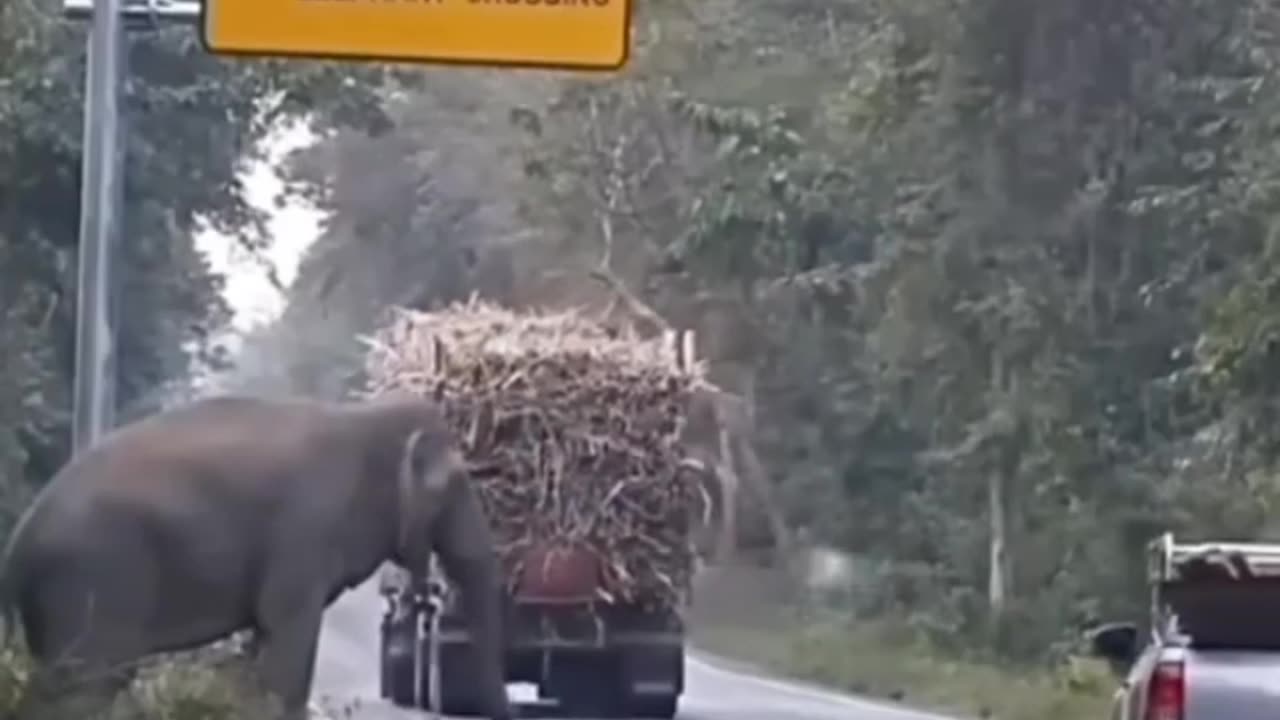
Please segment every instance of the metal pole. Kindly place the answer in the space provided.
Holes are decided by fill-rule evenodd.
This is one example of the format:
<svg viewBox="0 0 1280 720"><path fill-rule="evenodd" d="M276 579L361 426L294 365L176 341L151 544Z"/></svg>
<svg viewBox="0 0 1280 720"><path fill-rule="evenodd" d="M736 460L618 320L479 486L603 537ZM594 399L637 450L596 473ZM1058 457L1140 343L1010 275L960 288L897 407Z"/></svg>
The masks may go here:
<svg viewBox="0 0 1280 720"><path fill-rule="evenodd" d="M107 301L109 351L103 376L105 421L101 431L106 432L117 424L119 409L118 399L119 377L119 335L121 324L123 288L122 279L117 271L124 245L128 222L125 207L125 194L130 116L128 110L129 84L129 40L127 14L122 19L121 37L117 62L118 81L114 95L118 104L113 161L110 177L115 179L111 196L107 201L113 209L114 222L103 260L105 266L104 277L110 283L106 292Z"/></svg>
<svg viewBox="0 0 1280 720"><path fill-rule="evenodd" d="M94 444L112 423L111 386L114 382L113 363L114 328L111 307L111 260L119 230L121 211L121 160L117 140L123 77L123 30L121 0L96 0L92 21L85 92L79 256L73 428L73 447L76 453Z"/></svg>

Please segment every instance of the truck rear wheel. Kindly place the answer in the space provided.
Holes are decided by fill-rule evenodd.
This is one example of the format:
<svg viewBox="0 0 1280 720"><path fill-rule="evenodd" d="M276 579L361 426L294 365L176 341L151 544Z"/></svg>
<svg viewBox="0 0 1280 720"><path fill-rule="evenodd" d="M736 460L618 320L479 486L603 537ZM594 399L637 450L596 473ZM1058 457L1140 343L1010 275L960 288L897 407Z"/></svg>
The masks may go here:
<svg viewBox="0 0 1280 720"><path fill-rule="evenodd" d="M638 646L627 647L622 651L619 665L618 686L625 713L630 717L657 720L667 720L674 717L677 711L679 698L684 686L684 649L681 644L668 645Z"/></svg>
<svg viewBox="0 0 1280 720"><path fill-rule="evenodd" d="M620 693L621 688L616 681L616 657L608 651L559 650L550 652L549 674L539 683L539 695L556 699L562 711L573 717L625 717L625 698Z"/></svg>
<svg viewBox="0 0 1280 720"><path fill-rule="evenodd" d="M670 720L676 716L678 709L679 696L672 694L670 695L646 696L632 696L627 704L627 715L638 719L649 720Z"/></svg>
<svg viewBox="0 0 1280 720"><path fill-rule="evenodd" d="M466 643L441 643L439 659L440 697L440 710L444 715L460 717L478 717L484 715L483 705L476 696L474 690L474 683L467 681L471 676L472 648ZM423 693L421 704L423 708L430 709L429 685L430 681L430 669L424 661Z"/></svg>
<svg viewBox="0 0 1280 720"><path fill-rule="evenodd" d="M382 627L380 667L380 684L381 696L399 707L415 707L415 681L413 648L415 641L415 628L411 618L398 622L386 619Z"/></svg>
<svg viewBox="0 0 1280 720"><path fill-rule="evenodd" d="M415 706L415 690L413 684L414 676L412 663L387 663L384 659L383 674L383 697L398 707L409 708Z"/></svg>

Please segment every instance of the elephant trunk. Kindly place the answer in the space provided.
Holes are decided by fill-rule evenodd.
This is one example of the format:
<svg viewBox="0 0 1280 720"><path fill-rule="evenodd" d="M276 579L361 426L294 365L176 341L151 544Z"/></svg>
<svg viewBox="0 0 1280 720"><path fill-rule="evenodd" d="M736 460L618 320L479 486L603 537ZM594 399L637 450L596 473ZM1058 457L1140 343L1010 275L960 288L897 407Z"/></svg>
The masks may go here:
<svg viewBox="0 0 1280 720"><path fill-rule="evenodd" d="M504 632L504 585L494 539L476 493L466 473L456 473L452 479L445 503L436 519L432 544L447 575L461 596L462 608L471 634L478 693L491 720L507 720L513 716L506 692L506 642Z"/></svg>
<svg viewBox="0 0 1280 720"><path fill-rule="evenodd" d="M512 716L506 695L504 619L502 587L498 564L491 555L484 558L472 558L460 568L455 582L460 591L462 605L471 638L479 696L482 700L484 713L494 720L506 720Z"/></svg>

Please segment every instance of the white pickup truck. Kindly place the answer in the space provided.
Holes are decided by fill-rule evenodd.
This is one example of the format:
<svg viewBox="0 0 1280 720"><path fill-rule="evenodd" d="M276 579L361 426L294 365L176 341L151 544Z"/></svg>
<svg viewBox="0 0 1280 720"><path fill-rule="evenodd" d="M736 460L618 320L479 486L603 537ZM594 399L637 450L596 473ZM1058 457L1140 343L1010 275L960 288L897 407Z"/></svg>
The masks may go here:
<svg viewBox="0 0 1280 720"><path fill-rule="evenodd" d="M1167 533L1149 546L1149 579L1152 596L1149 637L1142 639L1137 624L1124 622L1105 625L1090 633L1094 653L1107 660L1125 679L1113 702L1110 720L1280 720L1280 545L1253 543L1217 543L1179 544Z"/></svg>

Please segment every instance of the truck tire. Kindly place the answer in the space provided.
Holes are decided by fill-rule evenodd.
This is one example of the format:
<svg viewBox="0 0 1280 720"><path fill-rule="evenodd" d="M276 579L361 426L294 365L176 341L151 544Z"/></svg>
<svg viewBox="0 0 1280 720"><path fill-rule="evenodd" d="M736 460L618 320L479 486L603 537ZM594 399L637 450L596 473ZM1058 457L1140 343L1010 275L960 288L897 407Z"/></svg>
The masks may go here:
<svg viewBox="0 0 1280 720"><path fill-rule="evenodd" d="M398 707L411 708L416 706L415 690L413 682L414 678L412 663L396 662L389 663L384 659L383 668L383 697Z"/></svg>
<svg viewBox="0 0 1280 720"><path fill-rule="evenodd" d="M470 677L471 649L466 643L441 643L440 650L440 710L443 715L459 717L482 717L484 713L482 705L472 690L474 686L468 679ZM429 686L429 669L424 661L424 667L422 708L430 710L430 700L427 690Z"/></svg>
<svg viewBox="0 0 1280 720"><path fill-rule="evenodd" d="M404 652L404 648L412 648L414 640L414 628L411 620L402 622L384 621L382 629L380 661L380 688L382 697L401 707L414 707L416 690L415 685L414 660L411 652Z"/></svg>
<svg viewBox="0 0 1280 720"><path fill-rule="evenodd" d="M675 716L684 684L684 647L676 646L634 646L623 649L619 671L619 689L625 714L638 720L667 720ZM667 690L650 693L636 693L635 682L645 680L669 685Z"/></svg>
<svg viewBox="0 0 1280 720"><path fill-rule="evenodd" d="M539 695L554 699L563 713L571 717L625 717L627 697L618 681L617 662L616 654L609 651L558 650L550 652L550 672L539 684Z"/></svg>
<svg viewBox="0 0 1280 720"><path fill-rule="evenodd" d="M627 705L627 715L638 720L672 720L678 712L679 695L668 695L631 697Z"/></svg>

